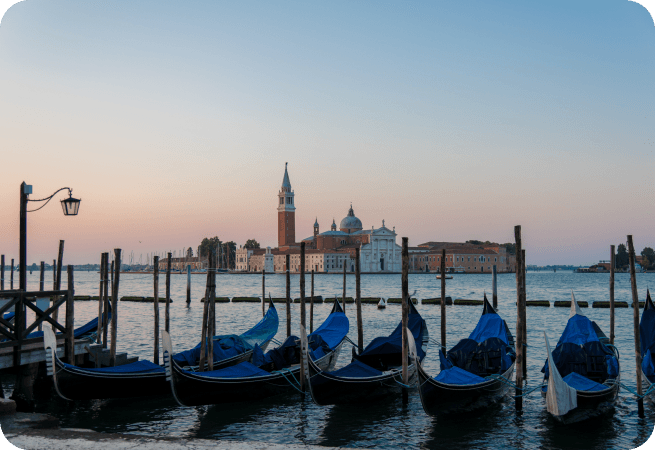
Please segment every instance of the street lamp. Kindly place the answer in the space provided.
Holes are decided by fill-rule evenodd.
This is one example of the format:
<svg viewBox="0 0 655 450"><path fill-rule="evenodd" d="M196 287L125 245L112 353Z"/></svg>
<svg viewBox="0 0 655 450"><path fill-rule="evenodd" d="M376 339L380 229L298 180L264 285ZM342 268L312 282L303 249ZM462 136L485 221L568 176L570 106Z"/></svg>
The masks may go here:
<svg viewBox="0 0 655 450"><path fill-rule="evenodd" d="M20 238L19 261L19 289L26 292L26 226L27 212L32 212L37 211L42 208L58 193L63 190L68 190L69 194L69 198L61 201L63 212L65 216L78 215L80 200L72 197L72 189L67 187L61 188L48 197L42 199L34 200L27 198L32 192L32 186L22 182L20 189ZM27 202L46 202L38 208L28 211L27 206Z"/></svg>

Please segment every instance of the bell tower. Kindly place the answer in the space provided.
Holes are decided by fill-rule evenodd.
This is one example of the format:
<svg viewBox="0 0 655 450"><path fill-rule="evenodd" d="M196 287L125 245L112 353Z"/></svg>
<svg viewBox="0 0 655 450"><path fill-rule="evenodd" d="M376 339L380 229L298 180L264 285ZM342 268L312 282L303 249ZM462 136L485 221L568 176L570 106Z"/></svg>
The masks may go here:
<svg viewBox="0 0 655 450"><path fill-rule="evenodd" d="M287 163L285 163L285 171L282 185L278 195L279 199L278 210L278 244L279 248L292 246L295 242L295 215L294 194L291 186L287 169Z"/></svg>

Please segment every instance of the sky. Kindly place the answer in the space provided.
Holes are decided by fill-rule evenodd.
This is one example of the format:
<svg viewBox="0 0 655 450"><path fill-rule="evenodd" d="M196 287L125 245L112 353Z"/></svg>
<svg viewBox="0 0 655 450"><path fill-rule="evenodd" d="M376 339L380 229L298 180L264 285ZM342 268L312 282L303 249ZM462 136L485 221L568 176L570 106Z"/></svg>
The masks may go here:
<svg viewBox="0 0 655 450"><path fill-rule="evenodd" d="M9 7L0 26L0 253L18 259L19 187L22 180L34 186L32 198L42 198L67 185L82 200L78 217L64 217L57 200L28 215L28 263L55 259L60 238L66 240L65 261L74 264L100 261L100 253L117 247L136 256L197 246L202 238L215 236L241 244L252 237L265 246L277 247L277 200L286 161L295 195L297 241L310 235L316 217L323 232L346 215L351 202L364 227L388 225L413 246L428 241L486 240L513 243L515 225L521 224L527 264L591 264L609 258L609 245L624 243L631 233L638 253L645 246L655 247L653 174L655 167L655 25L646 8L629 0L593 1L278 2L166 1L110 2L26 0Z"/></svg>

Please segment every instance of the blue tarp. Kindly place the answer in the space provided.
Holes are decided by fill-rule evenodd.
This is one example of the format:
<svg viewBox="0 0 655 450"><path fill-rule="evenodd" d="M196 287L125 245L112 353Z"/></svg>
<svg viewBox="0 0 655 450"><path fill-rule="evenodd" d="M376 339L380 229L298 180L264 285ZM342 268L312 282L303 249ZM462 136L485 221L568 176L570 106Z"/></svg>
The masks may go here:
<svg viewBox="0 0 655 450"><path fill-rule="evenodd" d="M376 355L402 354L402 323L400 323L392 333L392 334L386 337L378 337L374 339L369 343L359 357L364 357ZM421 345L423 338L423 334L426 327L425 322L419 314L410 314L408 317L408 327L412 334L417 344L416 349L419 360L423 360L425 353Z"/></svg>
<svg viewBox="0 0 655 450"><path fill-rule="evenodd" d="M448 384L463 385L469 385L481 383L487 381L483 378L458 367L455 366L449 369L442 370L435 379L437 381Z"/></svg>
<svg viewBox="0 0 655 450"><path fill-rule="evenodd" d="M642 360L642 369L645 375L651 382L655 382L655 364L653 360L653 356L650 349L648 349Z"/></svg>
<svg viewBox="0 0 655 450"><path fill-rule="evenodd" d="M579 345L583 345L588 342L599 341L599 339L594 329L591 321L585 316L577 314L568 320L567 325L558 342L558 346L563 342L573 343Z"/></svg>
<svg viewBox="0 0 655 450"><path fill-rule="evenodd" d="M501 339L505 344L509 345L509 341L504 320L497 314L493 313L488 313L482 315L476 327L470 335L469 338L479 343L483 342L489 338L494 337Z"/></svg>
<svg viewBox="0 0 655 450"><path fill-rule="evenodd" d="M349 320L343 312L334 312L329 315L319 328L309 335L308 338L311 344L314 336L320 336L327 344L331 350L336 348L347 334L349 330Z"/></svg>
<svg viewBox="0 0 655 450"><path fill-rule="evenodd" d="M213 371L203 372L199 373L204 377L225 378L240 378L245 377L266 376L271 374L259 368L248 362L243 362L233 366Z"/></svg>
<svg viewBox="0 0 655 450"><path fill-rule="evenodd" d="M3 318L8 321L12 319L15 315L15 313L13 312L6 312L8 313L4 313Z"/></svg>
<svg viewBox="0 0 655 450"><path fill-rule="evenodd" d="M577 390L584 391L595 391L604 390L608 388L606 385L600 384L589 379L575 372L570 373L562 379L570 386Z"/></svg>
<svg viewBox="0 0 655 450"><path fill-rule="evenodd" d="M348 365L336 371L330 372L330 374L341 377L360 378L373 377L377 376L382 375L382 372L371 367L357 360L356 360Z"/></svg>
<svg viewBox="0 0 655 450"><path fill-rule="evenodd" d="M440 370L445 370L449 369L453 367L453 365L447 358L442 349L440 349L439 352L440 366Z"/></svg>
<svg viewBox="0 0 655 450"><path fill-rule="evenodd" d="M273 338L277 332L279 324L279 318L275 307L271 306L262 320L249 330L240 335L228 335L214 336L213 360L215 363L244 353L253 349L255 345L261 345L265 342ZM172 357L178 364L183 365L195 366L199 364L201 342L197 346L191 349L176 354Z"/></svg>
<svg viewBox="0 0 655 450"><path fill-rule="evenodd" d="M143 360L132 363L113 367L97 368L82 368L86 371L100 373L150 373L165 372L164 368L146 360ZM69 364L65 364L65 366L73 368L80 369L79 367L70 366Z"/></svg>

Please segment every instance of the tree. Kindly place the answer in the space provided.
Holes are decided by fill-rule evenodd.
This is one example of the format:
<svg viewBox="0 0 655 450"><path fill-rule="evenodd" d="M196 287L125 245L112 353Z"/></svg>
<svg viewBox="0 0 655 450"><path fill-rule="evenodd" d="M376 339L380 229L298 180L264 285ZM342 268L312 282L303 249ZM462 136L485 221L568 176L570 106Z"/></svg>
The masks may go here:
<svg viewBox="0 0 655 450"><path fill-rule="evenodd" d="M501 244L501 247L505 247L508 254L512 255L516 255L516 244L514 243L504 243L506 244Z"/></svg>
<svg viewBox="0 0 655 450"><path fill-rule="evenodd" d="M244 246L244 248L253 249L258 249L260 248L260 244L254 239L250 239L248 240L247 240Z"/></svg>
<svg viewBox="0 0 655 450"><path fill-rule="evenodd" d="M220 239L216 236L212 238L204 238L201 243L199 247L199 257L208 257L210 254L214 254L217 250L217 248L221 243Z"/></svg>
<svg viewBox="0 0 655 450"><path fill-rule="evenodd" d="M645 268L648 268L652 266L655 261L655 252L652 248L648 247L646 247L641 251L641 256L644 258Z"/></svg>
<svg viewBox="0 0 655 450"><path fill-rule="evenodd" d="M193 256L193 250L190 246L187 250L186 254L186 258L192 258Z"/></svg>
<svg viewBox="0 0 655 450"><path fill-rule="evenodd" d="M623 267L628 265L629 263L629 258L627 250L625 245L623 244L619 244L617 248L617 253L615 259L616 268L623 268Z"/></svg>

